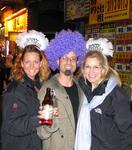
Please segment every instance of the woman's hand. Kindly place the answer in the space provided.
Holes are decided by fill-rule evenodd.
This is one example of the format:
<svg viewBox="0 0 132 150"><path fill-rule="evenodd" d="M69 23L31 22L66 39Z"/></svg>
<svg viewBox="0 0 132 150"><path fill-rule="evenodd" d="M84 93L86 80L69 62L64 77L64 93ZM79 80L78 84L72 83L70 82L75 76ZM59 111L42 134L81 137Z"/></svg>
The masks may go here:
<svg viewBox="0 0 132 150"><path fill-rule="evenodd" d="M43 109L43 106L40 106L39 109L38 114L38 118L41 119L45 119L45 116L47 112L46 111L48 110ZM59 111L57 107L54 108L47 111L49 111L48 114L49 112L52 116L57 117L59 115Z"/></svg>

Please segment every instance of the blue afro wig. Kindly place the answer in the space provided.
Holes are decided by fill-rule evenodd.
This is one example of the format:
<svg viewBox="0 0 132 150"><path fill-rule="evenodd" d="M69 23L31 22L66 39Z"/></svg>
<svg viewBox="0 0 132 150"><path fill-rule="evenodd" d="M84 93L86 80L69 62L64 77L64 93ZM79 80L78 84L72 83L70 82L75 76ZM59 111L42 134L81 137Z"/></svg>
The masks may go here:
<svg viewBox="0 0 132 150"><path fill-rule="evenodd" d="M86 43L83 36L78 31L74 31L74 32L70 30L64 30L60 31L57 35L56 33L55 38L51 40L49 45L45 51L45 54L51 68L54 70L58 69L57 61L58 59L71 51L74 51L76 54L78 58L78 66L80 65L84 57L86 50Z"/></svg>

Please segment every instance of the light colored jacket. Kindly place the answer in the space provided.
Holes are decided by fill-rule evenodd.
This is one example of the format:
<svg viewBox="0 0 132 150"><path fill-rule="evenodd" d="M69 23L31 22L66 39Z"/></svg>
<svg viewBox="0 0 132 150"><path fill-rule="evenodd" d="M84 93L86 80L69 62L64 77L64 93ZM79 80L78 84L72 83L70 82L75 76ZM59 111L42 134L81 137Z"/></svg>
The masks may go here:
<svg viewBox="0 0 132 150"><path fill-rule="evenodd" d="M61 85L60 84L57 79L57 75L55 75L48 81L43 85L39 93L39 97L41 104L44 97L46 90L47 87L53 88L55 90L56 96L58 100L59 116L59 117L54 119L52 127L44 125L38 128L37 131L39 136L43 141L43 150L73 150L74 146L75 138L75 122L71 102L67 93L66 92L65 88ZM74 81L76 83L78 91L79 99L80 102L82 100L84 95L78 84L78 82L75 78Z"/></svg>

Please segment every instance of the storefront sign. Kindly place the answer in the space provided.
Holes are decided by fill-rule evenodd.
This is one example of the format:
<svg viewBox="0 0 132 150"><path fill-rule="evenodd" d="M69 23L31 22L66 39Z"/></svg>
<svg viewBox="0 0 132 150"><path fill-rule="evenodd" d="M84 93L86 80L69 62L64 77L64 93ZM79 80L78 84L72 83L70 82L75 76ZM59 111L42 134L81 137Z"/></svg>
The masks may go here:
<svg viewBox="0 0 132 150"><path fill-rule="evenodd" d="M27 23L28 13L27 9L23 8L25 9L23 9L16 13L5 19L5 36L8 36L8 33L11 32L22 32L27 30Z"/></svg>
<svg viewBox="0 0 132 150"><path fill-rule="evenodd" d="M89 24L94 24L110 22L121 20L128 19L130 18L130 0L97 0L92 2L91 3L91 9L89 17Z"/></svg>

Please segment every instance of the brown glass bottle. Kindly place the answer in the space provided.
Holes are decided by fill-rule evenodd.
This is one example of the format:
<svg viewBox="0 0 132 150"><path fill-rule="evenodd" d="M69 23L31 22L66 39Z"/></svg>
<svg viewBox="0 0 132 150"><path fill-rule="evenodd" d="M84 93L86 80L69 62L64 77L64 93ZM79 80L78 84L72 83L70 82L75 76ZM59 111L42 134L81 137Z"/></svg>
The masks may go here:
<svg viewBox="0 0 132 150"><path fill-rule="evenodd" d="M44 119L41 119L41 124L42 124L45 125L43 124L48 125L52 125L53 121L53 117L52 113L53 109L53 102L51 93L51 89L49 88L46 89L46 95L45 93L44 99L42 103L43 109L45 110L45 114Z"/></svg>
<svg viewBox="0 0 132 150"><path fill-rule="evenodd" d="M53 106L54 109L58 109L58 100L56 96L55 92L52 88L52 94ZM58 114L54 114L54 117L58 117Z"/></svg>

